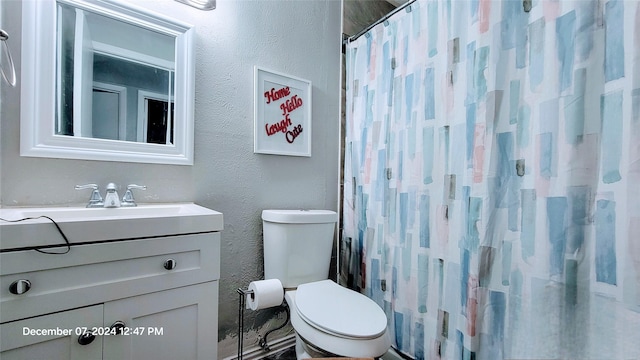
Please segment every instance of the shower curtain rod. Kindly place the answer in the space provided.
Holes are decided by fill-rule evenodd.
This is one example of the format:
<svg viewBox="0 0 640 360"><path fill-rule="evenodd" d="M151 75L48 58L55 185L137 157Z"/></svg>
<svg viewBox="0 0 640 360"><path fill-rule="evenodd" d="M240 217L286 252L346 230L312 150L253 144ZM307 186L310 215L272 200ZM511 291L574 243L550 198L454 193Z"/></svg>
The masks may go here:
<svg viewBox="0 0 640 360"><path fill-rule="evenodd" d="M409 7L410 10L410 5L414 3L417 0L410 0L396 8L375 22L373 23L363 30L354 35L348 37L343 40L343 44L347 44L347 43L357 39L364 34L365 34L370 30L377 25L386 21L392 16L403 9Z"/></svg>

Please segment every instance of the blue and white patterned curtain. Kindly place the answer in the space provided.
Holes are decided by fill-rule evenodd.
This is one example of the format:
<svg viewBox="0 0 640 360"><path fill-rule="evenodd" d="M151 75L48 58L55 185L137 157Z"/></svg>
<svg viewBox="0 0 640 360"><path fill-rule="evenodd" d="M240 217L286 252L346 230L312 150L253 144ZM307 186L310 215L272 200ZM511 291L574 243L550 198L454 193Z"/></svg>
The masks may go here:
<svg viewBox="0 0 640 360"><path fill-rule="evenodd" d="M419 0L346 46L347 108L342 245L351 285L373 299L386 311L395 348L419 359L640 359L640 2L615 0L573 1L533 0L529 10L526 1L481 1Z"/></svg>

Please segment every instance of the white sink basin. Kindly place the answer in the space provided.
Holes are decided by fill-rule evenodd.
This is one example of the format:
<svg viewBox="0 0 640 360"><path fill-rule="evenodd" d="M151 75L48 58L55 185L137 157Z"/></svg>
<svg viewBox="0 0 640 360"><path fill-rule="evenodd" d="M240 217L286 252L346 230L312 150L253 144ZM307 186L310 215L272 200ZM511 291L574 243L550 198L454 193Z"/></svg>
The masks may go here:
<svg viewBox="0 0 640 360"><path fill-rule="evenodd" d="M0 209L0 212L10 211L15 217L19 218L36 217L44 215L52 218L57 221L71 221L90 218L103 219L113 219L127 217L155 217L197 215L207 215L211 210L192 204L154 204L152 205L141 205L137 207L101 208L67 207L37 208L26 208Z"/></svg>
<svg viewBox="0 0 640 360"><path fill-rule="evenodd" d="M56 222L72 244L89 242L184 234L218 231L223 230L223 216L219 212L190 203L176 203L172 204L159 204L139 205L135 207L106 208L64 207L34 208L0 208L0 218L7 220L28 219L20 222L8 222L0 220L0 250L24 248L48 245L64 244L64 240L50 220L39 216L47 216Z"/></svg>

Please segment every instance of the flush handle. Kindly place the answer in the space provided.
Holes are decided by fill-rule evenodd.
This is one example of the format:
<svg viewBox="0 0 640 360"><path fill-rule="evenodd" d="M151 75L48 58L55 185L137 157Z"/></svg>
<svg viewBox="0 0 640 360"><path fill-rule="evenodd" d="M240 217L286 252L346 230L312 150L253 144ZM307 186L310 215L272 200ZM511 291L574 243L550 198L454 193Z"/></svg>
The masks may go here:
<svg viewBox="0 0 640 360"><path fill-rule="evenodd" d="M172 270L176 268L177 264L176 260L172 259L167 259L164 263L164 265L163 265L166 270Z"/></svg>
<svg viewBox="0 0 640 360"><path fill-rule="evenodd" d="M19 279L10 284L9 289L10 293L17 295L20 295L25 293L29 291L31 287L31 283L29 280L23 279Z"/></svg>

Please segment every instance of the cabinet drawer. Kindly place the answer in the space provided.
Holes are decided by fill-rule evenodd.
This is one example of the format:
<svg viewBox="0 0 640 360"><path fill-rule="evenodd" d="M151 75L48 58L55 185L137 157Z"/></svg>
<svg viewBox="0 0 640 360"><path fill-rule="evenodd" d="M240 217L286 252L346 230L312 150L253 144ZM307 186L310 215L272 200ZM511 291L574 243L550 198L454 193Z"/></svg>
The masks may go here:
<svg viewBox="0 0 640 360"><path fill-rule="evenodd" d="M197 234L74 246L69 253L62 255L42 254L32 250L2 253L0 257L0 323L133 296L173 288L219 279L220 233ZM15 282L21 280L28 280L31 289L20 295L13 294L10 289ZM170 270L165 269L165 262L171 259L176 266Z"/></svg>

